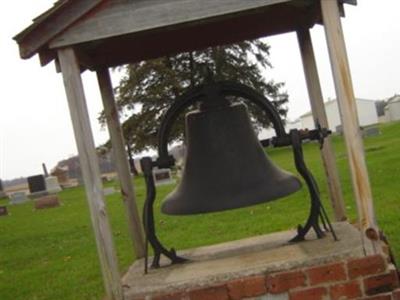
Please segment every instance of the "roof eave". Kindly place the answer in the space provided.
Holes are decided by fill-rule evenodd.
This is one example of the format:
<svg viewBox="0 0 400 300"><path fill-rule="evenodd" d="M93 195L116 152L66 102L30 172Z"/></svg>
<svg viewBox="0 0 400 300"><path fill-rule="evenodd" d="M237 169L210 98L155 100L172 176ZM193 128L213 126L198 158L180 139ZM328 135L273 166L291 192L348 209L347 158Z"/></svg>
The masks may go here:
<svg viewBox="0 0 400 300"><path fill-rule="evenodd" d="M34 19L33 23L28 27L12 38L19 44L20 57L23 59L27 59L38 53L43 49L47 49L47 43L57 35L70 26L80 18L89 12L104 0L81 0L77 1L69 0L60 0L54 4L54 6L42 14L38 17Z"/></svg>

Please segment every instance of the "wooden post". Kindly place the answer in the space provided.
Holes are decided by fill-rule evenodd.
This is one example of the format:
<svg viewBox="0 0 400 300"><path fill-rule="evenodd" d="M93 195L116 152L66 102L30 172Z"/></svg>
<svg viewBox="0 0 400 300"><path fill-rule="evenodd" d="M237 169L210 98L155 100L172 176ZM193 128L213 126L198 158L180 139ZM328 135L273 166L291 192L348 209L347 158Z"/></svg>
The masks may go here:
<svg viewBox="0 0 400 300"><path fill-rule="evenodd" d="M133 183L125 149L125 144L116 106L109 72L107 68L102 69L97 71L97 76L100 88L106 118L111 141L115 156L116 162L116 166L121 186L121 192L125 206L128 219L130 234L132 239L135 252L137 258L141 258L144 257L145 251L145 245L142 224L139 215L136 203Z"/></svg>
<svg viewBox="0 0 400 300"><path fill-rule="evenodd" d="M329 128L328 121L324 105L315 57L309 29L305 28L298 31L297 34L303 65L305 77L315 125L320 124L321 127ZM327 176L328 185L330 200L333 208L336 221L343 221L347 219L338 170L336 165L335 156L332 144L331 138L327 137L324 142L321 154L326 176Z"/></svg>
<svg viewBox="0 0 400 300"><path fill-rule="evenodd" d="M66 93L70 111L83 177L94 232L107 296L112 300L123 300L123 294L114 245L105 205L98 160L95 147L89 119L82 81L80 75L80 68L75 54L72 48L58 49L58 56L63 76Z"/></svg>
<svg viewBox="0 0 400 300"><path fill-rule="evenodd" d="M324 26L335 86L346 144L347 154L351 173L353 188L357 204L360 224L364 241L366 236L371 241L374 248L374 252L381 252L378 229L373 206L372 194L369 181L361 132L359 125L356 104L349 67L339 12L338 2L330 0L321 0L321 7Z"/></svg>

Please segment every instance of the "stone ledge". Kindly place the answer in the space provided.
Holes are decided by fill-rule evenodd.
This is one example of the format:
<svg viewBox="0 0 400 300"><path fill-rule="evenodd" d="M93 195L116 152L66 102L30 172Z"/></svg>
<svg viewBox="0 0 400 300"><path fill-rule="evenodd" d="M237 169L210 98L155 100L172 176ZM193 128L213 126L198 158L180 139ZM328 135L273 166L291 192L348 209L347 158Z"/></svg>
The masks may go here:
<svg viewBox="0 0 400 300"><path fill-rule="evenodd" d="M342 261L347 271L347 264L356 259L364 257L364 254L360 238L360 232L353 226L345 222L333 224L340 240L335 242L329 234L324 239L317 239L310 234L309 240L295 244L287 242L295 235L295 231L288 231L276 233L215 245L180 251L179 255L189 258L190 262L185 264L169 266L166 261L162 261L162 268L155 270L150 270L148 275L143 275L143 259L133 264L123 279L126 299L140 299L145 295L165 295L217 286L230 281L256 276L295 270ZM374 264L370 269L374 270L378 268L375 257ZM168 298L164 299L181 299L181 298ZM340 274L340 280L344 274Z"/></svg>

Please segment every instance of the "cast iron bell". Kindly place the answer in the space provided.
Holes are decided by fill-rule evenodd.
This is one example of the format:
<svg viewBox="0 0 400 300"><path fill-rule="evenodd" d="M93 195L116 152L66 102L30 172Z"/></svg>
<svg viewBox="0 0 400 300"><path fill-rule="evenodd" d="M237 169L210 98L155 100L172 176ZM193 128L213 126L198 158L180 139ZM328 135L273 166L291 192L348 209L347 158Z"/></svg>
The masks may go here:
<svg viewBox="0 0 400 300"><path fill-rule="evenodd" d="M248 206L269 201L286 196L300 189L301 183L295 176L277 167L265 154L251 125L246 106L242 103L236 104L230 104L226 99L214 99L217 101L206 101L213 104L208 106L204 104L199 110L188 113L186 117L186 137L187 151L181 181L174 191L168 195L162 204L162 212L173 215L182 215L221 211Z"/></svg>

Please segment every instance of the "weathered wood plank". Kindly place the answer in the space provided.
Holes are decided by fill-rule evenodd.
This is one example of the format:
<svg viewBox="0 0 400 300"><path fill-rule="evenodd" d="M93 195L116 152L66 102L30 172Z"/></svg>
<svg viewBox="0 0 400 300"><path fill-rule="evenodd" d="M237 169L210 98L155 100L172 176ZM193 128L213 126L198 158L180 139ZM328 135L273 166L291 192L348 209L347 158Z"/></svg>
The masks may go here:
<svg viewBox="0 0 400 300"><path fill-rule="evenodd" d="M325 32L335 86L343 128L353 187L358 209L360 224L363 234L363 238L367 237L373 244L376 252L381 252L381 248L378 239L378 229L374 209L371 189L370 186L361 132L359 125L358 116L353 88L342 29L337 1L325 0L321 0L321 7Z"/></svg>
<svg viewBox="0 0 400 300"><path fill-rule="evenodd" d="M95 14L91 14L89 18L82 19L53 40L50 45L54 48L127 34L146 31L158 28L198 21L201 20L255 9L280 3L288 2L291 0L254 0L250 1L234 0L204 0L200 1L196 0L139 0L135 1L119 0L106 2ZM267 22L264 26L269 26Z"/></svg>
<svg viewBox="0 0 400 300"><path fill-rule="evenodd" d="M329 128L328 121L324 105L323 99L313 47L309 30L305 28L297 31L297 34L303 65L306 82L315 125L319 123L322 127ZM327 137L324 142L321 152L323 164L327 178L330 199L334 212L336 221L342 221L346 220L345 204L344 203L340 181L333 148L331 138Z"/></svg>
<svg viewBox="0 0 400 300"><path fill-rule="evenodd" d="M301 23L310 26L315 23L314 15L310 10L318 9L319 16L319 7L309 8L306 12L303 7L297 8L283 2L281 5L274 5L265 10L261 9L251 13L234 16L217 18L212 21L200 22L186 26L169 27L144 33L119 36L90 43L79 44L73 47L77 50L80 63L84 62L91 69L108 66L109 67L158 57L166 55L173 55L177 53L202 49L212 46L237 42L247 39L252 39L296 30ZM265 25L268 19L268 26ZM83 58L80 54L85 54Z"/></svg>
<svg viewBox="0 0 400 300"><path fill-rule="evenodd" d="M97 5L103 1L101 0L81 0L77 1L69 1L53 11L41 21L41 18L37 20L29 27L13 38L18 42L21 58L29 58L33 55L53 38L64 30L83 15L87 13Z"/></svg>
<svg viewBox="0 0 400 300"><path fill-rule="evenodd" d="M114 151L116 166L121 187L121 192L128 219L128 225L136 256L138 259L144 257L145 251L145 244L142 225L139 215L135 197L134 189L128 161L125 149L126 148L120 123L117 108L115 102L112 85L108 69L104 68L97 71L97 76L100 88L104 109L113 150Z"/></svg>
<svg viewBox="0 0 400 300"><path fill-rule="evenodd" d="M105 205L98 161L91 129L79 66L74 50L70 48L58 49L58 56L63 75L64 83L71 116L81 166L92 223L106 291L108 298L114 300L123 300L123 295L118 265L113 242L112 234L107 214Z"/></svg>

